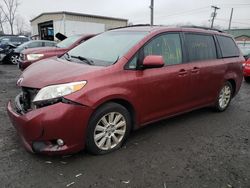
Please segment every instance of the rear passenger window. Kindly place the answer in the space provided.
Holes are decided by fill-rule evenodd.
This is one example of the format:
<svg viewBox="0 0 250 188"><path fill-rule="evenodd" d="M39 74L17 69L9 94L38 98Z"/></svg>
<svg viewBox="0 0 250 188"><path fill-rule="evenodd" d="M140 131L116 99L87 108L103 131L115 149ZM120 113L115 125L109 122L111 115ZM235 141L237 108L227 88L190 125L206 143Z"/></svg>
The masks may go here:
<svg viewBox="0 0 250 188"><path fill-rule="evenodd" d="M169 33L160 36L154 39L144 47L144 57L148 56L149 55L159 55L163 56L165 64L166 65L171 65L178 64L182 63L182 53L181 44L180 35L176 33Z"/></svg>
<svg viewBox="0 0 250 188"><path fill-rule="evenodd" d="M216 48L213 36L211 35L193 34L186 34L185 37L186 39L187 49L190 61L196 61L203 60L216 59L217 57Z"/></svg>
<svg viewBox="0 0 250 188"><path fill-rule="evenodd" d="M224 36L217 36L218 40L222 53L222 57L226 58L229 57L238 57L240 55L239 50L236 45L232 38Z"/></svg>

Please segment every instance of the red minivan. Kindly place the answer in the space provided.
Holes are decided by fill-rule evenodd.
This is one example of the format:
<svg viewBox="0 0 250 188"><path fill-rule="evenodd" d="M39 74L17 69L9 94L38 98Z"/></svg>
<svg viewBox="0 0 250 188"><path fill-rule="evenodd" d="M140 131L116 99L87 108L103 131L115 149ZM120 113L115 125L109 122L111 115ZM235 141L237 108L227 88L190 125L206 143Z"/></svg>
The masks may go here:
<svg viewBox="0 0 250 188"><path fill-rule="evenodd" d="M65 154L79 151L85 148L93 154L104 154L120 148L132 130L139 128L156 121L181 114L196 109L204 107L213 107L218 111L222 112L228 107L231 100L239 91L243 79L242 70L242 63L244 59L231 36L219 31L205 29L181 27L145 26L134 26L107 31L79 45L57 59L49 59L43 60L24 71L17 83L22 92L13 101L8 103L8 114L14 126L17 130L26 148L32 152L50 154Z"/></svg>
<svg viewBox="0 0 250 188"><path fill-rule="evenodd" d="M55 56L59 56L62 55L71 49L75 47L85 41L94 36L95 35L74 35L72 36L71 36L58 43L55 47L48 47L32 48L21 51L23 52L20 54L20 58L18 63L18 67L22 70L26 69L28 66L40 60L51 57Z"/></svg>

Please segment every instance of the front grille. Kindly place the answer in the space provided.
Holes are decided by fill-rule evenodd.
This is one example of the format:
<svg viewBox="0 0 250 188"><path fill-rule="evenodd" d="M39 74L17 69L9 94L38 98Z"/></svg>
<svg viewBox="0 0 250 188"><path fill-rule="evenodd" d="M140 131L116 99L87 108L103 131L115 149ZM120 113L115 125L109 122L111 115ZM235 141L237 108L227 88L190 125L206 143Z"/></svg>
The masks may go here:
<svg viewBox="0 0 250 188"><path fill-rule="evenodd" d="M35 108L34 107L32 103L33 100L37 94L39 90L37 89L32 88L22 87L22 94L21 101L23 108L24 111L26 112L31 110Z"/></svg>

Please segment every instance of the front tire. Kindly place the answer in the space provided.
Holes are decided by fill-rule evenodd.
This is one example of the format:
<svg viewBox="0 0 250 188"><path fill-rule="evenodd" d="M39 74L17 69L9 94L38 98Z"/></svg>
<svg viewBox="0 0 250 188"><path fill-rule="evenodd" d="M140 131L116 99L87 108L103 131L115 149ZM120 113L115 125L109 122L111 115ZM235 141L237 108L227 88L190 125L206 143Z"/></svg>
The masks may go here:
<svg viewBox="0 0 250 188"><path fill-rule="evenodd" d="M221 112L225 111L228 107L231 101L233 94L233 89L232 85L228 80L221 89L219 93L219 97L218 95L215 107L216 111Z"/></svg>
<svg viewBox="0 0 250 188"><path fill-rule="evenodd" d="M130 132L131 128L131 118L129 113L127 109L123 106L119 104L111 102L113 103L108 103L104 105L97 109L92 116L90 120L87 132L86 144L86 148L90 153L98 155L99 154L105 154L111 152L120 148L123 144L127 138Z"/></svg>
<svg viewBox="0 0 250 188"><path fill-rule="evenodd" d="M250 76L247 77L246 75L244 78L247 83L250 83Z"/></svg>
<svg viewBox="0 0 250 188"><path fill-rule="evenodd" d="M19 56L16 54L12 54L9 59L10 63L14 65L17 65L18 63Z"/></svg>

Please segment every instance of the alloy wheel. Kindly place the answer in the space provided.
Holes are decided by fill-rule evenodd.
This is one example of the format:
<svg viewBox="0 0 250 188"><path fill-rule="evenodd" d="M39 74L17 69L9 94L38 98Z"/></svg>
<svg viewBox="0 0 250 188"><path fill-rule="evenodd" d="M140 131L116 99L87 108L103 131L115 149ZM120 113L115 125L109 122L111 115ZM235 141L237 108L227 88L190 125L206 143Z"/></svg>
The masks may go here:
<svg viewBox="0 0 250 188"><path fill-rule="evenodd" d="M96 125L94 132L94 141L97 147L102 150L108 150L112 149L118 145L121 142L125 135L126 131L127 124L125 118L121 113L117 112L110 112L102 117L98 122Z"/></svg>
<svg viewBox="0 0 250 188"><path fill-rule="evenodd" d="M219 96L219 105L221 109L224 109L228 106L231 99L232 91L231 92L231 87L229 85L225 85L222 89Z"/></svg>
<svg viewBox="0 0 250 188"><path fill-rule="evenodd" d="M18 65L18 55L12 55L10 59L11 59L11 63L16 65L17 63Z"/></svg>

